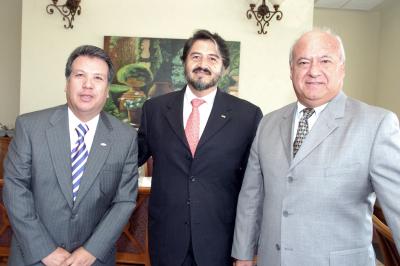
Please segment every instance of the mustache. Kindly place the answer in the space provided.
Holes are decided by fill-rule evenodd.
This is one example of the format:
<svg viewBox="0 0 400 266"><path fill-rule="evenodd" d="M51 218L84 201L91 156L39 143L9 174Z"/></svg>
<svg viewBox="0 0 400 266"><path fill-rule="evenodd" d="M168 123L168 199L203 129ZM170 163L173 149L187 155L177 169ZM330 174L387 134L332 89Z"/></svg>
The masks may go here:
<svg viewBox="0 0 400 266"><path fill-rule="evenodd" d="M192 71L193 73L196 72L201 71L208 74L209 75L211 75L211 71L207 68L198 67L192 70L194 71Z"/></svg>

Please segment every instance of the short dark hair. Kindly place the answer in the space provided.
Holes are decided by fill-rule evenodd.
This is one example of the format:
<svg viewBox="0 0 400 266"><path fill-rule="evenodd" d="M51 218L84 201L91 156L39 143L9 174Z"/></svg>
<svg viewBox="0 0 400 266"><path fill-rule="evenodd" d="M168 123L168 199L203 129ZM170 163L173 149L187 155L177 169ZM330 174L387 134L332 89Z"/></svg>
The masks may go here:
<svg viewBox="0 0 400 266"><path fill-rule="evenodd" d="M111 84L115 74L115 70L112 62L111 59L104 50L98 47L90 45L83 45L78 47L70 54L70 55L67 61L65 69L65 76L67 79L70 77L74 60L80 56L85 56L98 58L104 61L108 66L108 83Z"/></svg>
<svg viewBox="0 0 400 266"><path fill-rule="evenodd" d="M181 58L182 62L185 63L187 57L190 50L195 42L199 40L209 40L215 43L222 57L222 61L225 68L226 69L229 67L230 63L230 58L228 46L226 44L225 40L216 33L213 34L207 30L202 29L204 30L199 30L195 32L193 36L186 41Z"/></svg>

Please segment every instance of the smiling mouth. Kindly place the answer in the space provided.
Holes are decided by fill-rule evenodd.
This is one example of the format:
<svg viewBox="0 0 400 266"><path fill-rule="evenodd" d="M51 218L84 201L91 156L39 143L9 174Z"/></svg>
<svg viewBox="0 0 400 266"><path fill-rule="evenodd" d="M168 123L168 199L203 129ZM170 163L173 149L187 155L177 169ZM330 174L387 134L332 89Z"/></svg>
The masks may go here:
<svg viewBox="0 0 400 266"><path fill-rule="evenodd" d="M211 73L208 69L202 68L195 68L192 72L196 74L204 74L211 75Z"/></svg>
<svg viewBox="0 0 400 266"><path fill-rule="evenodd" d="M93 97L94 96L88 95L80 95L80 98L84 101L90 101Z"/></svg>
<svg viewBox="0 0 400 266"><path fill-rule="evenodd" d="M307 85L323 85L326 83L322 82L306 82Z"/></svg>

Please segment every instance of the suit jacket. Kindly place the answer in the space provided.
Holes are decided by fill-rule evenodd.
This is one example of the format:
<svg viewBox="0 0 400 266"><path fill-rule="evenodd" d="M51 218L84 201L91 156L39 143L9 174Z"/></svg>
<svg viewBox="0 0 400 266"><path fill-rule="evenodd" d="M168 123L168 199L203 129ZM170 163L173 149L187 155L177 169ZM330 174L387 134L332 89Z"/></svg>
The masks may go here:
<svg viewBox="0 0 400 266"><path fill-rule="evenodd" d="M148 100L143 107L143 114L139 131L139 163L145 162L149 156L153 156L153 173L151 193L149 203L149 241L152 266L174 266L181 265L186 255L191 240L196 261L199 266L223 266L232 264L230 255L237 199L242 181L249 150L259 122L262 116L260 109L254 105L231 95L217 91L211 113L193 159L186 139L183 126L183 102L185 89Z"/></svg>
<svg viewBox="0 0 400 266"><path fill-rule="evenodd" d="M106 113L101 112L90 153L87 161L76 201L72 201L72 186L70 152L70 143L67 105L57 107L20 116L16 122L16 134L10 145L4 164L4 176L5 184L3 192L4 201L13 230L13 235L9 265L41 265L40 260L60 246L70 252L82 246L97 258L95 265L115 265L114 246L130 216L135 204L137 192L137 147L135 130L123 124Z"/></svg>
<svg viewBox="0 0 400 266"><path fill-rule="evenodd" d="M392 113L346 97L343 93L339 93L324 109L303 143L294 159L292 155L292 143L291 139L296 103L291 104L265 116L260 125L252 147L242 189L239 198L232 256L242 259L251 259L258 248L258 266L288 265L305 266L315 265L322 266L366 266L375 265L375 257L372 245L372 224L371 217L376 196L378 197L399 248L400 240L400 135L397 117Z"/></svg>

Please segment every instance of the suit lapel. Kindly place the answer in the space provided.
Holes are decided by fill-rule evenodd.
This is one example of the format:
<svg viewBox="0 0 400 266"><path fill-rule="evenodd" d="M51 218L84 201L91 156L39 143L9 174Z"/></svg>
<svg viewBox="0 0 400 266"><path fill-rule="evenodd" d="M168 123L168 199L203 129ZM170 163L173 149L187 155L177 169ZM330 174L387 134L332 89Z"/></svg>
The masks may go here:
<svg viewBox="0 0 400 266"><path fill-rule="evenodd" d="M229 101L227 95L218 89L216 94L211 112L205 128L201 137L198 144L197 149L198 149L214 136L217 132L223 128L231 119L230 114L231 109Z"/></svg>
<svg viewBox="0 0 400 266"><path fill-rule="evenodd" d="M295 112L296 108L296 103L292 103L287 109L282 118L282 120L280 124L280 133L282 142L284 146L285 153L288 161L289 163L292 159L293 149L292 141L291 143L293 129L294 117Z"/></svg>
<svg viewBox="0 0 400 266"><path fill-rule="evenodd" d="M166 107L167 109L165 113L165 116L170 126L181 142L189 149L189 146L184 132L183 123L183 105L185 89L180 90L182 91L177 92L175 96L171 98L171 100L167 103Z"/></svg>
<svg viewBox="0 0 400 266"><path fill-rule="evenodd" d="M310 132L304 141L301 147L292 162L291 168L298 164L330 135L339 125L338 119L342 118L344 116L346 99L347 98L342 92L332 100L321 113L315 124Z"/></svg>
<svg viewBox="0 0 400 266"><path fill-rule="evenodd" d="M80 187L78 193L74 206L74 208L78 207L80 203L86 194L89 190L96 178L100 170L103 166L108 155L111 147L113 143L110 137L110 132L112 131L112 127L108 119L105 114L101 112L95 135L93 141L89 155L81 181Z"/></svg>
<svg viewBox="0 0 400 266"><path fill-rule="evenodd" d="M46 130L47 143L49 148L52 161L55 171L61 190L64 195L71 209L73 205L72 196L72 185L70 155L71 146L70 143L68 115L67 107L65 106L64 108L56 110L54 114L51 116L50 121L51 127Z"/></svg>

